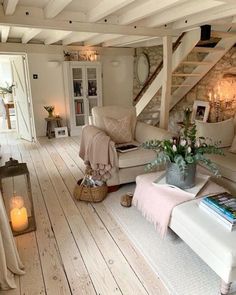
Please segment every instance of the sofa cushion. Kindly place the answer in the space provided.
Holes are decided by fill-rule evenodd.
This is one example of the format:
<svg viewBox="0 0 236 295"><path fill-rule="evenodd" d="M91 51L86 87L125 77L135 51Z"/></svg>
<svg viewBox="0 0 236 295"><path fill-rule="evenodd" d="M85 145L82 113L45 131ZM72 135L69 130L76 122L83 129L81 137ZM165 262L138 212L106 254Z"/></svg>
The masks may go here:
<svg viewBox="0 0 236 295"><path fill-rule="evenodd" d="M234 134L234 122L233 117L229 119L221 122L213 123L209 123L198 121L196 121L197 132L197 136L205 137L208 144L212 144L219 143L219 147L227 147L231 146L233 140Z"/></svg>
<svg viewBox="0 0 236 295"><path fill-rule="evenodd" d="M132 141L131 119L131 116L126 116L120 119L115 119L107 117L104 117L104 123L106 130L106 132L115 143L127 143Z"/></svg>
<svg viewBox="0 0 236 295"><path fill-rule="evenodd" d="M214 155L208 155L207 157L215 163L218 167L222 176L235 182L236 182L236 154L231 153L227 150L224 151L225 155L226 156Z"/></svg>
<svg viewBox="0 0 236 295"><path fill-rule="evenodd" d="M156 158L156 154L155 152L151 150L147 150L142 148L139 149L135 150L124 153L118 153L118 164L119 168L123 168L132 167L136 166L145 165L149 163Z"/></svg>

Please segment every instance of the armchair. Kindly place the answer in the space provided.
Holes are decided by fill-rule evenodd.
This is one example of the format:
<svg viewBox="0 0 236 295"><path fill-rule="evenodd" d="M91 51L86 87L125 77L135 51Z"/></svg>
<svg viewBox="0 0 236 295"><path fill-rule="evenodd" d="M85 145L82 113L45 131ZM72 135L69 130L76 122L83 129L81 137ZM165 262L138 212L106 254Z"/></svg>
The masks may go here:
<svg viewBox="0 0 236 295"><path fill-rule="evenodd" d="M147 124L142 122L137 121L135 107L106 106L102 107L94 107L92 110L92 119L93 125L102 130L106 132L106 129L104 121L104 117L109 117L117 120L125 117L126 116L131 116L131 129L133 140L132 142L139 144L151 139L161 139L168 138L172 137L172 134L166 130L156 127ZM155 154L153 151L140 148L140 149L127 152L128 153L117 153L118 159L118 166L115 172L113 173L111 178L107 182L108 186L112 186L127 183L134 182L137 176L145 173L145 165L155 158Z"/></svg>

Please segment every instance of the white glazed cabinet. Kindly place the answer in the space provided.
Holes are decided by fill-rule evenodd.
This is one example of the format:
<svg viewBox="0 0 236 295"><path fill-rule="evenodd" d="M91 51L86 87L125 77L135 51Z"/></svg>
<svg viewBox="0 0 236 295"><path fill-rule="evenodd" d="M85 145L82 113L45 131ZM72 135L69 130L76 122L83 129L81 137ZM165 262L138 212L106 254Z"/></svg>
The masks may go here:
<svg viewBox="0 0 236 295"><path fill-rule="evenodd" d="M91 115L91 109L95 106L101 106L102 104L101 65L100 62L90 62L68 61L64 61L63 64L63 69L65 85L66 105L66 112L67 122L69 129L70 135L79 135L83 126L90 123L89 118Z"/></svg>

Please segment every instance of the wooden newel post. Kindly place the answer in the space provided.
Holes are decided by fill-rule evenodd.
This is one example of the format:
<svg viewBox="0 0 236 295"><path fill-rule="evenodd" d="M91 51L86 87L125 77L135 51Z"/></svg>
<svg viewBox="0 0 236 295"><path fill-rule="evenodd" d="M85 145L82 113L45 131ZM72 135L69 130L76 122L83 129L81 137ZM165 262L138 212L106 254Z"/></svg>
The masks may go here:
<svg viewBox="0 0 236 295"><path fill-rule="evenodd" d="M15 193L11 196L7 196L7 198L3 198L5 203L6 208L9 208L8 216L10 216L10 223L14 237L15 236L36 230L36 226L32 193L31 187L30 176L26 163L20 163L12 158L10 158L5 164L4 166L0 167L0 188L4 196L2 181L6 178L13 178L13 185L14 183L14 177L23 176L24 183L20 183L25 186L25 195L17 195L18 187L13 187ZM7 204L6 206L6 202L10 202Z"/></svg>

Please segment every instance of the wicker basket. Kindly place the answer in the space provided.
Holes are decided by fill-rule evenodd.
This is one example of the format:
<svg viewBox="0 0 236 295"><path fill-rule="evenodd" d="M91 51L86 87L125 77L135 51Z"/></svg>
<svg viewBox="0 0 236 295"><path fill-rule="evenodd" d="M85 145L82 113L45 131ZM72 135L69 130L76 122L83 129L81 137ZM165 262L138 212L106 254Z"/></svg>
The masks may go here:
<svg viewBox="0 0 236 295"><path fill-rule="evenodd" d="M106 197L108 190L108 188L106 184L102 185L103 186L92 187L88 187L81 185L82 179L80 179L77 183L76 187L75 187L73 195L78 200L90 202L101 202Z"/></svg>

